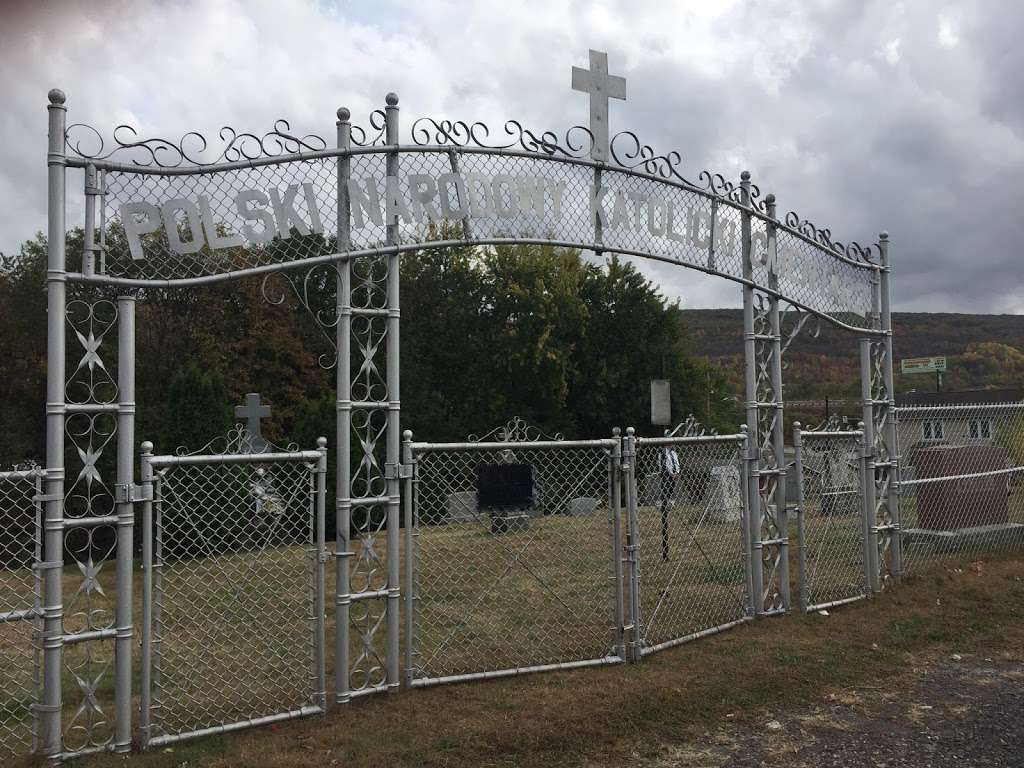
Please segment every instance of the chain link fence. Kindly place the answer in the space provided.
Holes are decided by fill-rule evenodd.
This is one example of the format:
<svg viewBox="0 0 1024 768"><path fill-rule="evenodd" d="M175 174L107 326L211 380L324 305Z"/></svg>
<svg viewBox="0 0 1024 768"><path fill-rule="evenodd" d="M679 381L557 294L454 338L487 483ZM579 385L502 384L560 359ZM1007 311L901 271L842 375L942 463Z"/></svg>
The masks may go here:
<svg viewBox="0 0 1024 768"><path fill-rule="evenodd" d="M36 749L37 732L36 708L40 691L40 634L42 629L41 586L37 564L42 561L41 542L41 510L39 500L43 470L31 469L23 471L0 472L0 762L27 755Z"/></svg>
<svg viewBox="0 0 1024 768"><path fill-rule="evenodd" d="M746 562L745 525L746 518L744 449L746 434L684 438L636 438L634 469L630 481L634 483L629 506L631 539L635 542L636 565L633 616L641 656L723 629L748 618L750 607Z"/></svg>
<svg viewBox="0 0 1024 768"><path fill-rule="evenodd" d="M618 440L507 443L409 444L413 475L407 479L407 569L407 636L406 679L411 686L616 661L623 659L620 634L621 592L615 542L621 513L612 493Z"/></svg>
<svg viewBox="0 0 1024 768"><path fill-rule="evenodd" d="M144 564L153 581L144 591L143 624L142 741L148 746L324 711L323 478L326 467L326 452L304 452L143 458L143 480L151 471L154 491L144 522Z"/></svg>
<svg viewBox="0 0 1024 768"><path fill-rule="evenodd" d="M864 502L865 469L863 459L863 431L802 431L797 423L794 428L794 441L798 496L797 503L800 604L803 612L816 611L862 598L871 592L865 567L867 542L871 540L866 529Z"/></svg>
<svg viewBox="0 0 1024 768"><path fill-rule="evenodd" d="M899 495L904 573L910 572L936 558L1021 548L1024 544L1024 402L1015 403L906 407L897 408L897 430L901 461Z"/></svg>

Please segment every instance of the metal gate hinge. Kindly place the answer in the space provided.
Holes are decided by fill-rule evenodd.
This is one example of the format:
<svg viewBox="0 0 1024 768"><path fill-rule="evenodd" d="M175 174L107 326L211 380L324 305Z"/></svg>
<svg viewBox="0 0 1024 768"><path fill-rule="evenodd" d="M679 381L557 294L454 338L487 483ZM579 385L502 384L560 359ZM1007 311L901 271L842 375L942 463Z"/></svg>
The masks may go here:
<svg viewBox="0 0 1024 768"><path fill-rule="evenodd" d="M385 479L398 479L400 480L412 478L411 466L403 464L393 464L389 463L385 465Z"/></svg>
<svg viewBox="0 0 1024 768"><path fill-rule="evenodd" d="M114 489L115 503L129 503L153 501L153 488L152 484L131 484L119 483L114 485Z"/></svg>

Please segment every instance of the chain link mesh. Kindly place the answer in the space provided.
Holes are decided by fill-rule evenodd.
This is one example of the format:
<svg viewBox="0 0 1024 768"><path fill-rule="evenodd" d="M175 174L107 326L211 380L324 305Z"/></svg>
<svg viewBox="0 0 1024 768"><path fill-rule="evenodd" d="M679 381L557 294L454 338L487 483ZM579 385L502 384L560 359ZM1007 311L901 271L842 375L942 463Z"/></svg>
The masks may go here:
<svg viewBox="0 0 1024 768"><path fill-rule="evenodd" d="M432 150L405 147L400 150L400 189L391 213L398 213L402 243L444 238L472 241L522 238L610 248L650 256L737 279L743 277L741 239L742 210L733 200L621 169L603 168L599 187L592 166L545 156L518 155L459 148ZM328 157L278 162L224 170L213 168L156 172L104 171L103 191L104 267L111 277L178 280L328 255L336 251L338 158ZM755 215L751 220L755 282L768 288L770 259L776 258L779 288L787 299L858 327L866 327L871 307L871 269L839 258L836 253L779 224L775 257L768 253L765 219ZM352 206L351 247L356 250L380 247L386 242L386 148L351 157L351 177L355 183ZM124 228L125 203L146 203L157 208L171 200L160 212L127 209L141 234L134 255Z"/></svg>
<svg viewBox="0 0 1024 768"><path fill-rule="evenodd" d="M163 467L154 459L156 469L151 738L185 735L209 728L290 712L320 703L318 690L316 601L318 544L316 539L315 462L296 454L293 460L263 461L258 454L243 463L179 463Z"/></svg>
<svg viewBox="0 0 1024 768"><path fill-rule="evenodd" d="M797 471L802 473L802 497L800 501L800 589L802 608L806 611L864 595L868 589L864 561L865 543L861 446L861 433L803 431L801 435L801 460Z"/></svg>
<svg viewBox="0 0 1024 768"><path fill-rule="evenodd" d="M0 758L13 758L26 755L35 749L35 715L33 707L39 699L40 671L41 587L35 564L41 561L41 529L40 508L35 499L39 492L41 470L0 472Z"/></svg>
<svg viewBox="0 0 1024 768"><path fill-rule="evenodd" d="M478 444L478 448L443 450L421 449L415 451L415 584L412 677L418 680L513 670L531 666L602 659L612 655L616 643L615 594L609 496L611 446L577 447L534 447L528 443ZM533 500L490 507L486 477L510 466Z"/></svg>
<svg viewBox="0 0 1024 768"><path fill-rule="evenodd" d="M743 460L740 436L726 436L722 439L709 439L637 440L635 466L639 572L639 593L642 652L735 622L746 616L748 601L744 546Z"/></svg>
<svg viewBox="0 0 1024 768"><path fill-rule="evenodd" d="M1019 548L1024 544L1024 403L915 407L897 408L897 431L901 462L899 495L904 573L936 558Z"/></svg>

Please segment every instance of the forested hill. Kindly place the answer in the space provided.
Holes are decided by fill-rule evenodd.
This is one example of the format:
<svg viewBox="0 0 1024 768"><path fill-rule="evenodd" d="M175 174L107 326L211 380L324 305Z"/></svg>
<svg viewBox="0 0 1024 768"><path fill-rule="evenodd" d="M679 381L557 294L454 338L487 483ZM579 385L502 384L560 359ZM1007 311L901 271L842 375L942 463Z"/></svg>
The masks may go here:
<svg viewBox="0 0 1024 768"><path fill-rule="evenodd" d="M894 313L894 352L896 360L896 390L929 389L935 385L929 376L900 376L898 362L902 357L948 356L949 371L944 377L944 389L961 389L1024 385L1024 315L993 315L938 313ZM811 319L786 353L787 371L785 376L789 398L856 396L858 392L858 343L854 334ZM741 387L742 353L742 311L738 309L709 309L705 310L681 310L684 322L691 332L693 352L717 362L726 372L735 388Z"/></svg>
<svg viewBox="0 0 1024 768"><path fill-rule="evenodd" d="M973 345L991 341L1024 350L1024 315L990 315L943 313L893 313L895 358L964 354ZM742 354L742 311L738 309L695 309L682 311L684 321L693 333L694 352L700 355L718 358ZM810 320L804 331L791 347L791 351L806 354L827 354L840 357L854 357L858 354L855 336L823 322L818 337L813 339L814 322Z"/></svg>

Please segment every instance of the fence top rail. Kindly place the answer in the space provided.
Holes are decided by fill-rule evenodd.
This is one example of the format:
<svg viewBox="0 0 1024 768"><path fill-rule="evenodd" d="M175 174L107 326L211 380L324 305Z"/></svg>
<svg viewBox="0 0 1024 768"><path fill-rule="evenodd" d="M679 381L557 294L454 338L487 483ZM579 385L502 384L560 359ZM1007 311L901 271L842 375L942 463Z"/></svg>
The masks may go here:
<svg viewBox="0 0 1024 768"><path fill-rule="evenodd" d="M188 455L184 456L168 455L144 456L143 458L156 468L186 465L239 464L260 464L286 462L314 462L320 460L321 452L314 450L306 451L256 453L248 454L230 454Z"/></svg>
<svg viewBox="0 0 1024 768"><path fill-rule="evenodd" d="M27 470L22 470L0 471L0 482L33 479L45 476L45 468L38 467Z"/></svg>
<svg viewBox="0 0 1024 768"><path fill-rule="evenodd" d="M983 410L1012 410L1017 409L1024 410L1024 401L1009 401L1000 403L951 404L939 405L927 405L897 406L895 410L899 414L917 413L928 414L935 414L941 412L961 412L965 413Z"/></svg>
<svg viewBox="0 0 1024 768"><path fill-rule="evenodd" d="M618 440L610 438L606 439L582 440L555 440L516 442L460 442L442 443L414 442L409 445L413 453L441 452L446 451L470 451L483 452L512 450L516 451L527 450L544 450L565 449L598 448L611 449L618 445Z"/></svg>
<svg viewBox="0 0 1024 768"><path fill-rule="evenodd" d="M839 438L852 437L859 438L863 437L863 430L820 431L800 430L800 434L802 438L820 439Z"/></svg>
<svg viewBox="0 0 1024 768"><path fill-rule="evenodd" d="M985 478L1019 473L1024 471L1024 466L1015 466L1000 469L957 475L937 477L918 478L900 481L900 486L914 486L931 484L933 483Z"/></svg>
<svg viewBox="0 0 1024 768"><path fill-rule="evenodd" d="M638 447L642 445L653 446L659 446L712 443L741 442L745 441L748 436L744 433L716 435L686 436L664 437L636 437L636 443Z"/></svg>

